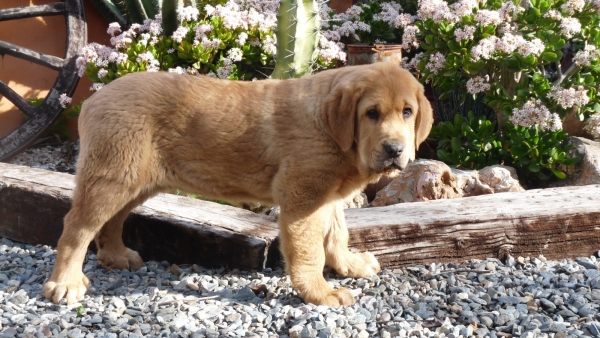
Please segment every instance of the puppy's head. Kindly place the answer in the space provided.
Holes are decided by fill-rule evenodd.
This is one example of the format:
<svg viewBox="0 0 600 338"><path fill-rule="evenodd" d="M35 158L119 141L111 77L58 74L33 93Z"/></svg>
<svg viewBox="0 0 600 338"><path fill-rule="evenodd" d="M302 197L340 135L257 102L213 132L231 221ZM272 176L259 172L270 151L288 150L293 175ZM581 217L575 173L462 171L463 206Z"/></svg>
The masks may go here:
<svg viewBox="0 0 600 338"><path fill-rule="evenodd" d="M358 165L360 170L369 174L384 174L395 177L415 156L416 149L428 137L433 121L432 109L429 101L425 98L423 86L407 71L392 63L380 62L370 65L349 67L334 78L331 91L325 101L322 112L322 116L328 133L344 152L353 150L357 152L359 161Z"/></svg>

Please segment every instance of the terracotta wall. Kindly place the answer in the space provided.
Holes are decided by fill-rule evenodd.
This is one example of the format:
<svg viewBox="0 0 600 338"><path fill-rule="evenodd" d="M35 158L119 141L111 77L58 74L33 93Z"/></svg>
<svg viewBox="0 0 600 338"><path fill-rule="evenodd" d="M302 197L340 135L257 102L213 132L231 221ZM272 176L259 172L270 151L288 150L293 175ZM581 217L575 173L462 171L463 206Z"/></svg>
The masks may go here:
<svg viewBox="0 0 600 338"><path fill-rule="evenodd" d="M66 36L64 16L50 16L6 21L0 22L0 39L21 46L40 52L57 56L64 57ZM24 98L34 97L44 98L56 80L57 72L39 65L7 55L0 59L0 79ZM110 44L106 30L108 23L93 6L88 0L84 0L88 31L88 42L97 42L103 44ZM0 96L0 138L16 129L23 120L22 113L15 108L13 104L4 97ZM0 0L0 9L44 4L56 2L56 0ZM78 102L92 93L88 88L92 85L84 76L80 81L73 98L73 102ZM71 121L71 128L75 131L76 121Z"/></svg>
<svg viewBox="0 0 600 338"><path fill-rule="evenodd" d="M52 17L40 17L0 22L0 39L15 44L44 53L64 57L66 35L64 19L61 15ZM0 79L24 98L34 97L44 98L54 83L57 75L56 71L10 56L4 56L0 61ZM86 14L88 42L96 42L106 45L110 44L107 32L108 23L88 0L83 0ZM0 138L16 129L23 120L23 115L13 104L4 97L0 96ZM0 0L0 9L24 6L38 5L55 2L57 0ZM89 88L91 84L85 76L80 80L73 98L73 103L79 103L82 99L91 95ZM353 0L330 0L330 6L338 11L343 11L352 5ZM76 122L74 118L70 123L72 134L76 137Z"/></svg>
<svg viewBox="0 0 600 338"><path fill-rule="evenodd" d="M338 13L344 11L351 6L352 6L352 4L357 2L358 1L348 0L330 0L329 5L332 9L336 10Z"/></svg>

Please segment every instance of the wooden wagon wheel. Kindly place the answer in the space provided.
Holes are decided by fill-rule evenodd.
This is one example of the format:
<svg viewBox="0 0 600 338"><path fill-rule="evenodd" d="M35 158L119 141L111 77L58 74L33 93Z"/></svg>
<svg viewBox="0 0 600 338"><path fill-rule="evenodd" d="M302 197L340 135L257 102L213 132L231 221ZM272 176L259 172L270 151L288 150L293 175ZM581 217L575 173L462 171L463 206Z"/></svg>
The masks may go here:
<svg viewBox="0 0 600 338"><path fill-rule="evenodd" d="M65 92L70 97L75 89L79 79L76 67L77 54L86 43L86 26L83 5L81 0L65 0L59 2L42 5L11 8L0 10L0 21L12 20L33 17L61 15L65 17L67 36L65 58L45 54L23 47L0 40L0 56L9 55L29 61L50 68L59 72L56 81L41 105L37 107L32 106L22 97L0 80L0 94L9 100L28 117L18 128L0 140L0 161L6 161L17 154L28 146L47 129L58 116L63 109L59 102L59 96Z"/></svg>

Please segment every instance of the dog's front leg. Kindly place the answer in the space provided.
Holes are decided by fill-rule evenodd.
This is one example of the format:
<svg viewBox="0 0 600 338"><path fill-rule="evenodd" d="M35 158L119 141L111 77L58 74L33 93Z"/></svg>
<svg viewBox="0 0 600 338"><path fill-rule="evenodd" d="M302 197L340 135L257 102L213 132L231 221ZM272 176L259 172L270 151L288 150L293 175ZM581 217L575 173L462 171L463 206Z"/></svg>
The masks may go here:
<svg viewBox="0 0 600 338"><path fill-rule="evenodd" d="M324 233L324 243L326 259L326 264L336 270L340 275L359 278L372 276L376 274L380 271L380 266L376 258L370 252L356 253L350 252L348 247L349 235L345 221L345 217L343 209L343 200L332 204L332 216L326 226Z"/></svg>
<svg viewBox="0 0 600 338"><path fill-rule="evenodd" d="M323 269L326 261L323 240L323 231L324 223L329 222L331 207L326 205L312 212L302 212L297 209L287 210L283 207L279 218L281 250L286 262L286 270L290 274L293 286L307 302L335 307L354 304L355 300L349 290L342 288L335 290L327 283L323 276Z"/></svg>

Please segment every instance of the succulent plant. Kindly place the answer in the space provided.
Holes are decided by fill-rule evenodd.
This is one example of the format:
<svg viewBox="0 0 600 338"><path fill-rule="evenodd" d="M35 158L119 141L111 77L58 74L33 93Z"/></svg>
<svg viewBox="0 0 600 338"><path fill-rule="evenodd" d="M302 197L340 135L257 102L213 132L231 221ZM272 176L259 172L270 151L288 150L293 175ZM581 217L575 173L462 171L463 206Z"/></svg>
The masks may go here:
<svg viewBox="0 0 600 338"><path fill-rule="evenodd" d="M319 35L320 21L319 10L320 2L315 0L282 0L279 8L277 30L276 34L277 38L277 52L275 68L271 77L281 79L296 77L312 73L316 63L317 56L316 51L319 40Z"/></svg>
<svg viewBox="0 0 600 338"><path fill-rule="evenodd" d="M154 18L162 4L162 0L90 0L91 2L109 22L118 22L122 27L127 27L134 23L142 24L145 19Z"/></svg>
<svg viewBox="0 0 600 338"><path fill-rule="evenodd" d="M167 36L171 36L178 26L179 22L177 19L177 13L176 15L177 8L181 8L183 4L181 0L159 0L163 2L161 7L162 11L162 19L163 33Z"/></svg>

